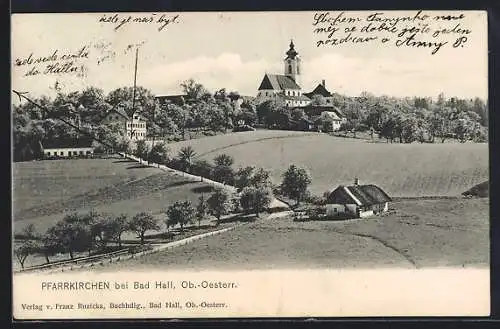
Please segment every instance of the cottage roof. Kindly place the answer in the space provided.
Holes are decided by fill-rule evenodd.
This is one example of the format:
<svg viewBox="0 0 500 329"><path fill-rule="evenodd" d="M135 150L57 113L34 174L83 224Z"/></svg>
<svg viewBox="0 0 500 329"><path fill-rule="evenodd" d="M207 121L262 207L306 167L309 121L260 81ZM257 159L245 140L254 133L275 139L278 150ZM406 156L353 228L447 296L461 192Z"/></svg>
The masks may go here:
<svg viewBox="0 0 500 329"><path fill-rule="evenodd" d="M102 120L107 117L110 113L114 113L118 114L126 119L129 119L129 117L122 104L117 104L119 105L116 105L111 109L108 111L103 115L101 120Z"/></svg>
<svg viewBox="0 0 500 329"><path fill-rule="evenodd" d="M310 105L303 107L304 110L307 115L312 116L317 116L322 115L320 114L326 111L327 112L334 112L339 118L343 118L345 117L341 110L334 106L328 105Z"/></svg>
<svg viewBox="0 0 500 329"><path fill-rule="evenodd" d="M334 200L340 195L345 198L349 198L350 202L357 204L359 206L368 206L392 201L389 195L385 192L379 187L372 184L366 185L357 185L345 186L341 185L327 196L329 200Z"/></svg>
<svg viewBox="0 0 500 329"><path fill-rule="evenodd" d="M301 88L293 79L288 76L284 75L272 74L265 74L263 79L258 90L286 90L284 89L300 90Z"/></svg>
<svg viewBox="0 0 500 329"><path fill-rule="evenodd" d="M336 112L332 111L324 111L321 113L321 117L323 120L340 121L341 121L341 119Z"/></svg>

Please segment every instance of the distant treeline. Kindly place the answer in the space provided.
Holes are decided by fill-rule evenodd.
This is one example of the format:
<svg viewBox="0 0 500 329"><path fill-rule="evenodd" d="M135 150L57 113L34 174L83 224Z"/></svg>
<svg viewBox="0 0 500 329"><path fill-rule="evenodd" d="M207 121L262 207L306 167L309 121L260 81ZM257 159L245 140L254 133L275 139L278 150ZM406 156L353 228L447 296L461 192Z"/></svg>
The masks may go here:
<svg viewBox="0 0 500 329"><path fill-rule="evenodd" d="M42 146L65 140L77 140L87 133L99 139L116 151L127 149L130 143L122 127L100 124L103 116L111 109L120 105L130 116L134 110L142 114L148 122L148 136L164 138L175 135L184 140L187 129L193 129L207 132L223 132L242 124L253 126L258 123L268 127L277 127L281 129L301 129L299 124L303 119L311 120L303 110L286 108L279 98L256 105L253 99L241 96L236 92L228 92L223 88L211 94L201 84L189 79L181 84L184 94L180 102L167 101L160 104L150 90L140 87L136 88L136 101L133 108L133 87L118 88L106 94L100 89L91 87L84 90L67 93L60 93L53 99L44 96L33 99L42 109L27 101L13 107L13 133L14 161L30 160L42 157ZM336 106L348 119L341 129L352 132L355 136L356 131L368 131L390 141L409 142L433 142L437 139L441 141L452 138L462 141L487 141L488 106L479 98L472 99L446 98L441 94L435 102L428 98L399 98L383 96L377 97L364 92L360 97L350 97L334 94L328 105ZM314 96L312 105L326 105L326 100L320 96ZM79 127L80 131L58 119L63 119ZM95 147L110 148L94 142ZM236 100L240 100L240 106L236 106Z"/></svg>

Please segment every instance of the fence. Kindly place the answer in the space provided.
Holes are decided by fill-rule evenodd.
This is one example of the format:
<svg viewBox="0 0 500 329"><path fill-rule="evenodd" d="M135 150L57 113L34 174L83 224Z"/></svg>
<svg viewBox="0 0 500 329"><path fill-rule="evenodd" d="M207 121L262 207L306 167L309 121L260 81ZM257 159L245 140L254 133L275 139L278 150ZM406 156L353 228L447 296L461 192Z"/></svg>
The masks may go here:
<svg viewBox="0 0 500 329"><path fill-rule="evenodd" d="M50 269L54 267L58 267L63 266L69 264L75 264L91 262L100 259L114 257L129 253L129 249L124 249L109 253L97 255L86 257L82 257L70 260L59 261L41 265L33 266L19 270L13 272L15 273L22 272L26 272Z"/></svg>

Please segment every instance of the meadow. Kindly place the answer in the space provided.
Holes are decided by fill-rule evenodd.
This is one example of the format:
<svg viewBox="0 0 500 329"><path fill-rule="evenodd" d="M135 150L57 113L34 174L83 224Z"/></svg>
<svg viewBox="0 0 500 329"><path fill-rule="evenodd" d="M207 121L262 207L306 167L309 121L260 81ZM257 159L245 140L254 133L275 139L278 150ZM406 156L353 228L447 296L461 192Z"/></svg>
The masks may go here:
<svg viewBox="0 0 500 329"><path fill-rule="evenodd" d="M274 182L279 184L283 172L291 163L308 168L312 176L311 192L321 195L341 184L351 184L354 177L358 177L361 183L371 183L379 185L391 196L404 197L439 196L455 196L482 182L487 181L489 176L488 145L475 143L397 144L374 142L363 140L330 136L326 134L282 131L255 131L230 134L168 144L174 155L182 146L191 145L198 154L198 158L210 160L219 154L225 153L235 158L235 166L253 165L271 170Z"/></svg>
<svg viewBox="0 0 500 329"><path fill-rule="evenodd" d="M54 160L14 163L13 182L13 212L14 228L16 232L20 230L26 225L32 223L42 232L59 220L66 214L70 212L87 212L92 209L100 212L117 215L122 213L132 216L141 211L150 211L160 218L165 218L164 212L167 207L177 200L190 200L195 204L201 192L210 192L209 186L203 183L190 180L167 173L157 168L147 167L117 156L109 159L92 159Z"/></svg>
<svg viewBox="0 0 500 329"><path fill-rule="evenodd" d="M169 269L190 270L210 270L295 269L334 268L383 268L472 267L484 268L489 266L489 228L488 199L466 199L456 198L452 199L398 201L392 205L393 210L384 216L360 220L295 222L290 218L263 220L245 225L225 234L196 241L190 244L127 261L107 265L98 271L117 271L132 268L138 271Z"/></svg>

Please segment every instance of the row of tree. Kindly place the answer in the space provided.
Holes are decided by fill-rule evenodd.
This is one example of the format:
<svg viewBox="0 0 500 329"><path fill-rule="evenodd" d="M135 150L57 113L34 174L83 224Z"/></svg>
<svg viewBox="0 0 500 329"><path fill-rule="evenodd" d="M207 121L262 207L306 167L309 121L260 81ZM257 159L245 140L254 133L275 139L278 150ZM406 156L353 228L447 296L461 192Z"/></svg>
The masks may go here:
<svg viewBox="0 0 500 329"><path fill-rule="evenodd" d="M148 127L148 136L156 138L177 135L184 140L187 129L191 129L218 132L224 132L232 128L238 123L254 124L257 119L254 105L248 100L237 107L235 101L241 97L236 92L228 92L223 88L211 95L201 84L189 79L181 84L185 95L178 101L167 101L160 103L151 91L142 87L137 87L135 94L136 102L132 104L134 92L132 86L115 89L106 95L101 89L90 87L82 91L67 93L59 92L54 99L44 96L33 99L34 103L28 101L13 107L14 161L30 160L40 156L40 144L56 141L76 139L84 134L89 134L111 146L112 150L123 148L127 141L124 128L119 125L102 125L101 120L108 111L118 106L123 108L129 116L134 112L140 113L146 118ZM76 129L59 119L73 124L80 128ZM101 145L104 151L106 146Z"/></svg>
<svg viewBox="0 0 500 329"><path fill-rule="evenodd" d="M320 95L314 95L310 104L316 107L331 106L337 108L346 119L340 130L346 134L350 131L356 138L356 132L365 131L384 139L390 142L410 143L415 141L433 143L437 140L443 142L448 139L455 139L461 142L471 141L478 142L487 142L488 109L487 105L481 98L467 99L459 99L455 97L447 99L441 94L435 102L429 98L400 98L383 96L377 97L368 93L362 93L361 97L349 97L336 94L327 98ZM261 103L256 108L257 116L259 122L271 128L301 130L305 129L299 124L305 120L314 123L315 129L323 127L318 113L308 115L303 108L290 109L286 107L284 102L279 97Z"/></svg>

